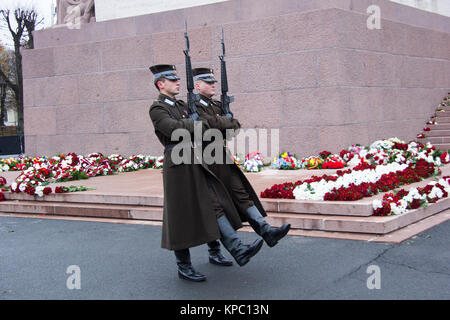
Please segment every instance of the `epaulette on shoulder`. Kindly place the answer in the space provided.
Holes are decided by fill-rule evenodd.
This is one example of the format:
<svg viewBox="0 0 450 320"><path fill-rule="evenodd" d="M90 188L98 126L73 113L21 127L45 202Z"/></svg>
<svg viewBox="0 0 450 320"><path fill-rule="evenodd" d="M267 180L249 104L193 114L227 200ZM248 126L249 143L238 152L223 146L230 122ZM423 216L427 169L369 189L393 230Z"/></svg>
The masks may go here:
<svg viewBox="0 0 450 320"><path fill-rule="evenodd" d="M160 100L156 99L155 101L154 99L152 105L160 104L164 103Z"/></svg>
<svg viewBox="0 0 450 320"><path fill-rule="evenodd" d="M153 100L152 105L151 103L150 109L157 106L161 106L162 104L163 103L159 100Z"/></svg>

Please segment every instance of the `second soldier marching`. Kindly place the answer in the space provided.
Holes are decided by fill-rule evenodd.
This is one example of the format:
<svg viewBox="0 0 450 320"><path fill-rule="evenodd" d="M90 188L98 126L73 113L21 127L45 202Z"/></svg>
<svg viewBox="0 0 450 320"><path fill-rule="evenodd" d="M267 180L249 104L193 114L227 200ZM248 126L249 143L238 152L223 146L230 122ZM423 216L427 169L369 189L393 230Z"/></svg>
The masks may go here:
<svg viewBox="0 0 450 320"><path fill-rule="evenodd" d="M242 221L247 221L258 235L263 238L269 247L273 247L282 238L287 234L290 228L290 224L285 224L278 228L271 227L263 218L267 215L259 199L250 183L238 166L230 159L231 155L226 146L225 139L224 139L223 155L215 159L224 159L220 163L216 162L209 165L210 170L221 180L226 187L240 215ZM234 118L232 114L226 112L222 106L222 102L213 99L215 92L215 84L217 81L214 76L213 70L209 68L195 68L193 72L195 87L201 98L197 103L197 109L201 118L205 119L210 127L221 131L224 138L227 136L225 131L231 129L238 130L241 126L238 120Z"/></svg>

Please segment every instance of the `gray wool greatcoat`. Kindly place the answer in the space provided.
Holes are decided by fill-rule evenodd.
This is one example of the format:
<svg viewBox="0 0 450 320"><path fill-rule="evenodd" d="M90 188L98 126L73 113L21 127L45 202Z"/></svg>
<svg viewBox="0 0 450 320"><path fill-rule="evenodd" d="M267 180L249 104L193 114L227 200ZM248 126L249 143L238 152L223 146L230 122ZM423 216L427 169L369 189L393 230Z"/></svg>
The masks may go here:
<svg viewBox="0 0 450 320"><path fill-rule="evenodd" d="M263 217L268 216L262 205L255 191L241 169L230 159L231 155L225 143L223 143L223 163L214 163L209 165L210 169L222 182L229 192L239 212L242 221L248 221L244 212L249 208L249 199L258 209ZM226 139L226 129L232 129L238 131L241 127L241 126L238 120L234 118L230 120L224 116L224 113L221 105L221 101L210 99L204 96L200 95L200 100L196 104L200 116L207 121L210 127L218 129L222 132L222 136ZM235 193L231 191L231 179L239 179L242 185L243 191ZM242 196L242 192L246 193L249 196ZM224 159L228 157L228 161ZM234 134L229 135L234 137Z"/></svg>
<svg viewBox="0 0 450 320"><path fill-rule="evenodd" d="M162 236L161 247L170 250L180 250L207 243L220 238L220 233L217 222L217 217L213 207L211 186L216 190L217 197L228 219L235 230L242 228L242 222L237 209L236 209L230 196L222 182L211 171L205 163L175 164L172 160L172 152L169 147L179 142L171 140L172 132L177 129L186 129L192 134L194 130L194 121L188 118L188 108L185 102L172 99L160 93L158 99L154 101L149 111L156 135L164 147L163 174L164 198ZM191 162L194 158L194 148L186 149L190 151ZM203 120L203 129L208 128L207 122Z"/></svg>

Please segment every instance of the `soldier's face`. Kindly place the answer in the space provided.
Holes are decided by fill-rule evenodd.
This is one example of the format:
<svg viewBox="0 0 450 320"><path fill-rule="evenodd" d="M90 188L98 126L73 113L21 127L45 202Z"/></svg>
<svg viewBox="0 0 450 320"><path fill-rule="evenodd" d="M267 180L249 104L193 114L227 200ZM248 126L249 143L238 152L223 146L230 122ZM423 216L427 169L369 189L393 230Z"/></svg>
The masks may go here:
<svg viewBox="0 0 450 320"><path fill-rule="evenodd" d="M171 95L169 96L174 96L178 94L179 94L180 88L180 80L172 80L164 79L163 81L159 81L159 87L161 92L167 94Z"/></svg>
<svg viewBox="0 0 450 320"><path fill-rule="evenodd" d="M201 80L196 82L196 88L199 94L203 95L209 98L215 95L215 82L209 82L201 81Z"/></svg>

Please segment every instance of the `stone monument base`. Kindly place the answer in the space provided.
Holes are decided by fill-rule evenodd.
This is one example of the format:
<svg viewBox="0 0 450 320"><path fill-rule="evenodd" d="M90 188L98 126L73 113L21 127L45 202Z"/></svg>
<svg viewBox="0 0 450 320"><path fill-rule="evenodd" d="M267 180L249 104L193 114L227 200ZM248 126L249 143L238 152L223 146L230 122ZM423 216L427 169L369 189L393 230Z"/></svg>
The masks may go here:
<svg viewBox="0 0 450 320"><path fill-rule="evenodd" d="M334 153L353 144L367 145L378 139L394 137L407 141L416 138L450 87L450 18L383 0L335 0L331 1L263 0L231 0L212 4L82 25L80 29L57 28L35 32L35 49L23 51L25 134L25 146L27 155L50 156L58 152L121 154L125 156L136 154L161 155L162 151L148 114L149 108L158 93L153 84L149 65L164 63L175 64L182 78L181 100L186 97L184 69L184 21L188 21L193 67L210 66L219 74L220 39L223 27L226 40L229 94L236 97L230 108L245 129L279 130L279 152L289 151L300 157L317 154L325 149ZM380 29L369 29L367 8L371 5L379 5L381 14Z"/></svg>

